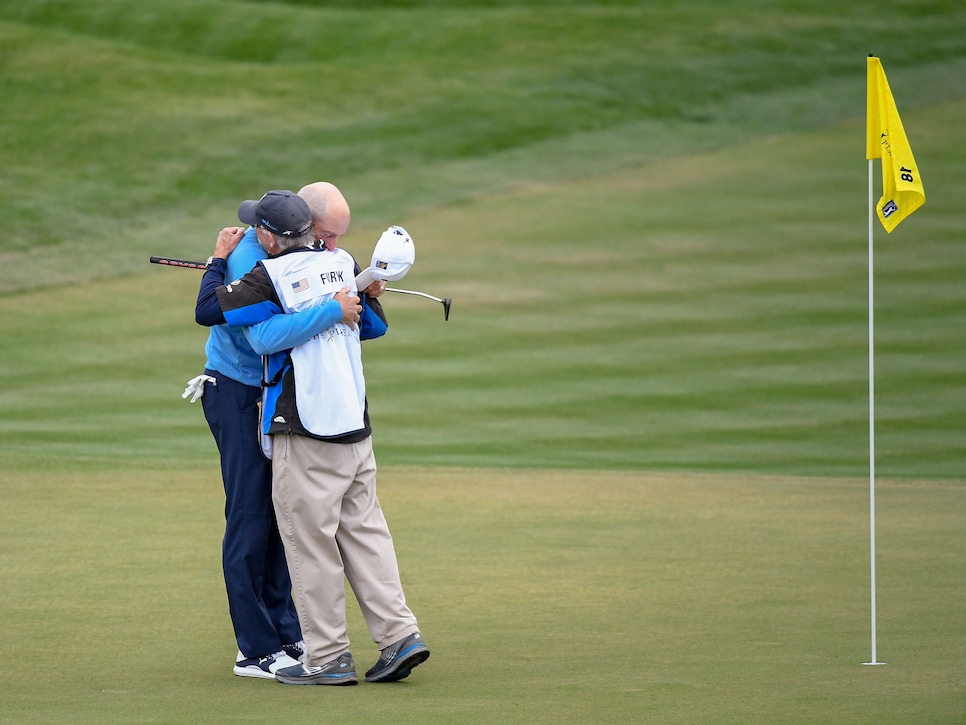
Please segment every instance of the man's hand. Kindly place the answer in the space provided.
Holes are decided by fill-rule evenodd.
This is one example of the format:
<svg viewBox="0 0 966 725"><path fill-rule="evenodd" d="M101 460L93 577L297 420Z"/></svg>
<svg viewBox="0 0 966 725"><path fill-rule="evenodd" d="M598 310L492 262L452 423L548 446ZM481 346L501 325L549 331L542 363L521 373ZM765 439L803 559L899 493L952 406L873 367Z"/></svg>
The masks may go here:
<svg viewBox="0 0 966 725"><path fill-rule="evenodd" d="M354 330L360 319L362 309L359 296L349 294L351 288L347 286L343 288L335 295L334 299L339 302L342 307L343 313L342 322L349 324Z"/></svg>
<svg viewBox="0 0 966 725"><path fill-rule="evenodd" d="M215 250L212 257L226 259L237 246L245 232L245 227L224 227L219 233L216 243Z"/></svg>
<svg viewBox="0 0 966 725"><path fill-rule="evenodd" d="M373 298L377 298L385 292L386 286L386 280L374 280L364 291L365 294Z"/></svg>

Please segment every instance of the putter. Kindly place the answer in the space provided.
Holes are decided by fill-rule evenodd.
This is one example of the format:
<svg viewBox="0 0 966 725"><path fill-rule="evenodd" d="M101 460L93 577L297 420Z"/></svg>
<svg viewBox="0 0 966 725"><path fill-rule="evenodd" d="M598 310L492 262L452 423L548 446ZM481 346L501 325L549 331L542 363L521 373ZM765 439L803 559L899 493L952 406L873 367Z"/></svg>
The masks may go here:
<svg viewBox="0 0 966 725"><path fill-rule="evenodd" d="M199 269L204 270L207 266L205 262L194 261L160 256L150 256L150 263L166 266L190 269ZM416 291L387 287L385 291L423 297L442 304L444 308L444 322L448 320L452 299L447 297L442 299L425 293Z"/></svg>
<svg viewBox="0 0 966 725"><path fill-rule="evenodd" d="M386 287L386 291L390 292L413 295L423 297L442 304L444 308L444 321L448 321L448 318L452 301L449 297L443 299L421 292L403 289Z"/></svg>

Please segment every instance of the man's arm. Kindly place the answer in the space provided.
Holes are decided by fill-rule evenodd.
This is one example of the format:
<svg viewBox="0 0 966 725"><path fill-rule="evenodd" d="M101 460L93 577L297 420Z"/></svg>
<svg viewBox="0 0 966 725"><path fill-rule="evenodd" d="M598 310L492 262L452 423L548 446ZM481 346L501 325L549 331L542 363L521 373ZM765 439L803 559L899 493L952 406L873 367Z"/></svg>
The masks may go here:
<svg viewBox="0 0 966 725"><path fill-rule="evenodd" d="M224 285L224 279L227 268L227 261L222 258L214 258L208 266L202 279L196 304L195 317L197 324L209 327L227 323L216 295L217 288Z"/></svg>
<svg viewBox="0 0 966 725"><path fill-rule="evenodd" d="M360 334L360 340L374 339L380 337L386 333L388 328L388 323L381 302L377 299L366 294L360 295L362 307L359 324Z"/></svg>
<svg viewBox="0 0 966 725"><path fill-rule="evenodd" d="M242 239L245 231L242 227L226 227L221 230L216 240L215 248L201 283L196 304L195 318L198 324L209 327L225 323L225 319L220 305L216 297L217 288L223 285L228 265L227 259Z"/></svg>
<svg viewBox="0 0 966 725"><path fill-rule="evenodd" d="M281 315L283 311L278 302L271 281L262 267L258 266L240 279L225 285L224 280L225 263L216 257L210 264L203 278L196 304L196 320L200 325L209 326L225 324L231 327L245 327L265 321L275 315Z"/></svg>
<svg viewBox="0 0 966 725"><path fill-rule="evenodd" d="M321 332L340 322L344 322L354 327L359 323L361 310L358 297L349 294L350 287L345 287L331 299L319 306L292 313L275 315L262 322L243 329L245 335L255 352L261 355L267 355L292 348L305 342Z"/></svg>

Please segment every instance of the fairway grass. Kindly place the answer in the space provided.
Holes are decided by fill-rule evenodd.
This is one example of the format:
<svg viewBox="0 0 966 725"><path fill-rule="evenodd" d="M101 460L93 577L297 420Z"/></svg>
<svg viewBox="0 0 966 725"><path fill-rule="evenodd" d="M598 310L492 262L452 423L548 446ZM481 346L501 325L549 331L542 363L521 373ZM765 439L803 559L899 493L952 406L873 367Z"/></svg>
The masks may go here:
<svg viewBox="0 0 966 725"><path fill-rule="evenodd" d="M486 723L842 723L861 724L956 723L966 712L961 676L966 659L964 597L966 487L942 482L891 481L878 487L878 653L885 666L869 668L868 486L864 481L765 477L388 467L380 471L380 495L394 534L406 591L433 654L406 682L385 686L294 688L232 676L234 648L220 576L221 492L215 462L176 474L152 471L7 476L0 513L0 567L4 572L0 637L10 669L0 683L0 723L215 723L276 721ZM357 665L364 669L378 656L350 596L350 634Z"/></svg>
<svg viewBox="0 0 966 725"><path fill-rule="evenodd" d="M139 723L645 723L649 725L962 725L966 720L966 455L966 255L962 201L966 194L966 5L940 0L857 2L446 0L97 0L24 0L0 4L0 215L0 561L0 725ZM454 299L449 320L427 299L387 294L388 335L363 346L381 496L395 539L407 594L433 655L401 684L295 689L231 676L234 644L219 560L224 504L215 448L200 408L180 398L187 380L202 372L206 332L192 321L199 273L148 265L149 254L206 259L220 227L235 224L239 200L323 178L338 183L352 206L353 222L342 243L365 265L383 228L403 224L416 241L416 264L399 286ZM868 163L864 158L865 66L868 51L881 56L926 188L926 204L890 235L874 224L875 411L879 667L863 666L870 659ZM350 597L349 624L356 664L364 672L378 654Z"/></svg>

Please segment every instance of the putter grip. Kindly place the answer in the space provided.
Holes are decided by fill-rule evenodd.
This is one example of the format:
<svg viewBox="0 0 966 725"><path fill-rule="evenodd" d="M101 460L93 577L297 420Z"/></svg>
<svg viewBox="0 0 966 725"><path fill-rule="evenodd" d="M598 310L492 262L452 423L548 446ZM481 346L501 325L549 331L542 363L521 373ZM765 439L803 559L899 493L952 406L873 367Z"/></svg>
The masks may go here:
<svg viewBox="0 0 966 725"><path fill-rule="evenodd" d="M203 262L158 256L151 256L149 262L166 266L196 269L205 269L207 265Z"/></svg>

